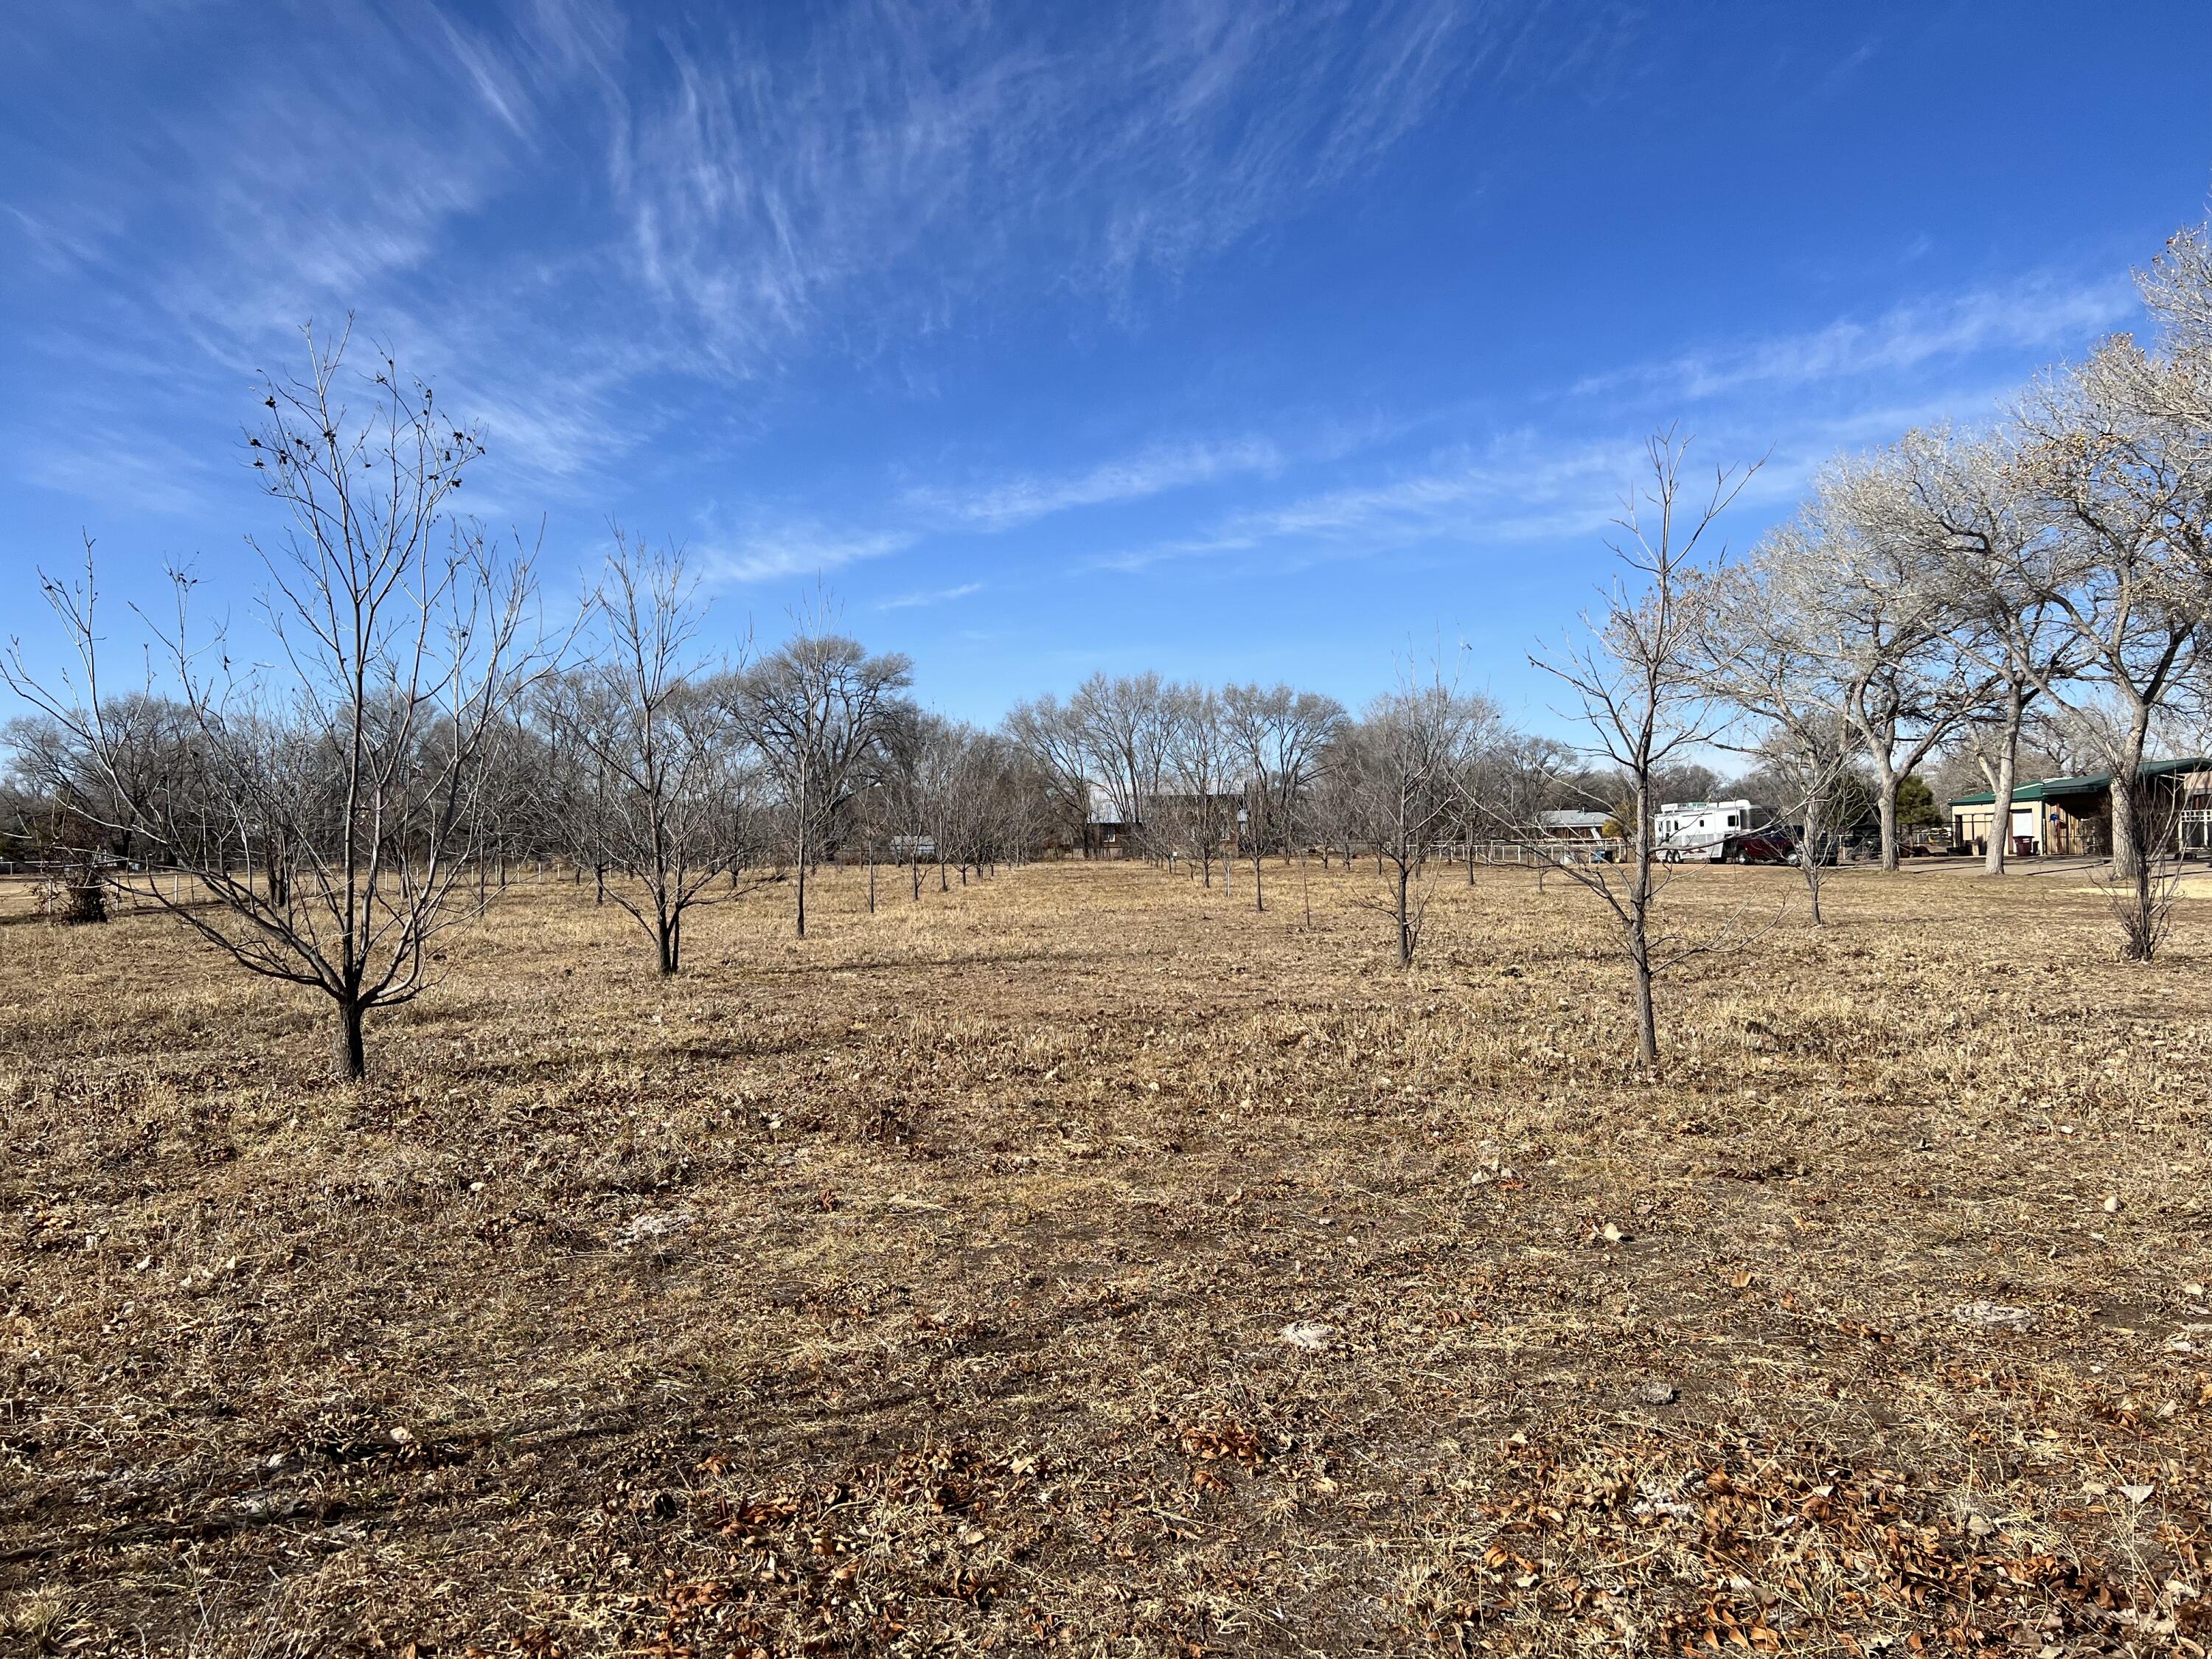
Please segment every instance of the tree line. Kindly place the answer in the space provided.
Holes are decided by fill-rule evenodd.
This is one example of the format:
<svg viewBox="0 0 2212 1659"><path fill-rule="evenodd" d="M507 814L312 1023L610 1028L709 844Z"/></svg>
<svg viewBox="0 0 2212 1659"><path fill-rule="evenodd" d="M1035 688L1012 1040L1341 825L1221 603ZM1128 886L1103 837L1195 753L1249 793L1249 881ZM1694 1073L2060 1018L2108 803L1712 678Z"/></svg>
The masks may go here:
<svg viewBox="0 0 2212 1659"><path fill-rule="evenodd" d="M19 828L87 872L79 890L131 887L252 972L319 989L333 1005L338 1073L362 1074L366 1017L425 988L438 935L490 902L514 860L556 863L635 920L662 974L681 970L686 917L769 883L788 884L794 932L805 936L811 876L830 860L890 870L910 899L1049 852L1142 856L1269 903L1268 859L1372 860L1398 963L1413 962L1437 867L1487 840L1518 838L1604 905L1632 974L1641 1053L1656 1054L1654 980L1719 944L1667 932L1654 817L1665 800L1714 793L1728 757L1796 829L1817 921L1822 845L1870 805L1884 868L1899 865L1901 805L1927 770L1978 774L1996 799L1986 867L2002 873L2011 797L2027 770L2093 760L2110 773L2113 871L2149 901L2155 827L2136 781L2146 754L2202 716L2212 609L2212 240L2203 227L2177 235L2141 281L2152 328L2043 374L1986 430L1923 429L1820 469L1795 512L1738 559L1710 545L1757 465L1693 477L1686 441L1658 434L1617 525L1617 576L1570 639L1529 658L1557 689L1572 739L1517 731L1447 662L1413 665L1357 714L1308 689L1095 675L1068 695L1023 702L990 732L922 708L905 657L868 651L817 601L774 648L707 648L705 598L682 552L617 530L583 606L556 625L539 599L537 545L491 533L458 505L484 442L383 352L363 369L349 334L309 343L301 373L267 378L244 453L281 526L254 545L268 574L258 617L277 666L263 670L196 613L191 577L173 572L174 607L142 620L146 665L132 684L113 679L90 543L80 572L40 580L68 650L64 672L33 673L18 643L3 678L30 710L8 728ZM1578 859L1528 833L1544 811L1602 809L1620 857Z"/></svg>

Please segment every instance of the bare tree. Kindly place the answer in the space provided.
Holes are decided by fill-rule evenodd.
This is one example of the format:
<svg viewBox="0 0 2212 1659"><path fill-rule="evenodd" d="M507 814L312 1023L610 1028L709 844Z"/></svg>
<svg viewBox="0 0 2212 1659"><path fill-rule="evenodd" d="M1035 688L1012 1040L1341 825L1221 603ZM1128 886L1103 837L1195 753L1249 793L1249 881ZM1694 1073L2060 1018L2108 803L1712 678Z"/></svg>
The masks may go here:
<svg viewBox="0 0 2212 1659"><path fill-rule="evenodd" d="M1686 583L1685 606L1693 606L1700 632L1694 671L1707 692L1748 718L1759 730L1756 750L1784 813L1793 825L1814 926L1822 925L1821 888L1828 862L1838 854L1848 820L1841 811L1858 743L1856 732L1837 702L1825 659L1799 633L1799 619L1786 602L1778 603L1774 592L1778 559L1808 549L1793 538L1770 548L1765 560L1723 570L1701 584Z"/></svg>
<svg viewBox="0 0 2212 1659"><path fill-rule="evenodd" d="M1170 686L1164 694L1166 773L1173 787L1172 804L1164 814L1177 845L1197 860L1203 886L1212 887L1213 865L1229 837L1236 753L1219 694L1209 687L1195 684Z"/></svg>
<svg viewBox="0 0 2212 1659"><path fill-rule="evenodd" d="M1370 846L1387 884L1382 906L1392 919L1395 961L1403 969L1414 961L1431 891L1427 871L1458 805L1461 770L1478 737L1496 723L1496 712L1486 699L1462 692L1434 665L1425 679L1405 670L1397 688L1371 702L1359 722L1338 735L1328 763L1346 818L1345 833Z"/></svg>
<svg viewBox="0 0 2212 1659"><path fill-rule="evenodd" d="M2069 678L2078 653L2078 637L2055 624L2057 585L2051 561L2051 538L2039 533L2036 515L2021 485L2014 454L2001 439L1966 440L1939 429L1909 433L1898 447L1899 488L1892 497L1902 535L1927 542L1937 554L1939 602L1949 616L1949 647L1978 672L1984 695L1966 714L1965 734L1994 796L1992 830L1984 854L1986 873L2004 873L2021 737L2032 704L2043 690Z"/></svg>
<svg viewBox="0 0 2212 1659"><path fill-rule="evenodd" d="M1308 794L1346 718L1344 708L1332 698L1279 684L1263 690L1255 684L1231 685L1222 692L1223 725L1248 780L1247 816L1255 910L1266 909L1261 861L1266 852L1276 849L1287 860L1301 823Z"/></svg>
<svg viewBox="0 0 2212 1659"><path fill-rule="evenodd" d="M2124 822L2134 841L2124 860L2116 852L2112 876L2105 886L2106 896L2121 931L2121 955L2124 960L2148 963L2154 958L2170 931L2172 910L2179 894L2182 867L2176 836L2181 799L2154 782L2137 777L2130 791L2133 806Z"/></svg>
<svg viewBox="0 0 2212 1659"><path fill-rule="evenodd" d="M1627 574L1615 578L1599 613L1584 618L1589 638L1580 645L1530 657L1531 663L1565 686L1590 738L1587 753L1617 770L1629 790L1625 856L1620 863L1555 861L1560 870L1606 904L1632 980L1638 1058L1649 1065L1658 1058L1654 979L1719 945L1663 930L1659 921L1659 901L1666 882L1656 871L1653 840L1656 781L1662 769L1713 737L1722 720L1703 667L1700 608L1692 597L1699 548L1757 468L1717 469L1701 506L1685 496L1684 465L1686 445L1668 430L1655 435L1645 447L1650 478L1626 498L1611 549Z"/></svg>
<svg viewBox="0 0 2212 1659"><path fill-rule="evenodd" d="M1896 799L1903 781L1988 695L1987 678L1948 648L1953 615L1936 548L1901 520L1899 505L1909 494L1898 454L1889 452L1833 461L1816 477L1811 498L1791 520L1771 532L1755 552L1772 633L1785 634L1826 684L1826 698L1853 729L1875 775L1882 866L1894 872L1901 858Z"/></svg>
<svg viewBox="0 0 2212 1659"><path fill-rule="evenodd" d="M1826 873L1839 860L1844 838L1864 801L1866 791L1856 768L1858 748L1849 726L1821 711L1800 709L1773 723L1760 752L1765 773L1784 821L1792 827L1796 842L1791 855L1802 875L1808 896L1810 920L1815 927L1824 926L1823 892Z"/></svg>
<svg viewBox="0 0 2212 1659"><path fill-rule="evenodd" d="M737 884L714 884L742 867L756 837L754 793L742 731L696 648L703 612L695 578L678 548L655 550L617 528L591 610L602 635L598 659L584 674L556 684L547 713L552 728L568 732L587 757L599 787L577 793L572 806L591 817L588 841L618 880L605 890L653 939L659 972L672 975L681 969L684 920L690 910L741 891Z"/></svg>
<svg viewBox="0 0 2212 1659"><path fill-rule="evenodd" d="M335 1072L343 1079L365 1074L364 1021L370 1010L410 1001L431 982L430 939L476 907L459 900L455 884L481 847L480 802L489 747L544 660L526 635L532 588L524 550L500 547L447 508L482 447L477 431L439 415L428 388L404 378L387 354L366 374L345 368L348 337L319 345L310 333L303 375L264 378L263 420L246 438L252 465L289 526L273 544L250 538L270 580L260 607L282 666L268 678L233 678L225 642L190 634L187 579L179 577L176 623L153 630L169 672L190 757L189 788L147 782L102 673L97 592L89 556L77 581L45 580L45 592L74 649L75 671L52 684L29 672L18 644L6 665L5 683L49 717L112 793L112 830L126 830L212 904L167 895L151 876L119 878L251 972L319 990L335 1012Z"/></svg>
<svg viewBox="0 0 2212 1659"><path fill-rule="evenodd" d="M1157 672L1112 680L1096 673L1083 684L1070 701L1108 808L1149 854L1160 852L1146 833L1146 816L1164 793L1169 726L1166 692Z"/></svg>
<svg viewBox="0 0 2212 1659"><path fill-rule="evenodd" d="M1005 720L1006 736L1030 758L1073 824L1079 848L1087 860L1091 854L1091 811L1095 767L1086 742L1082 709L1073 702L1063 706L1052 694L1016 705Z"/></svg>
<svg viewBox="0 0 2212 1659"><path fill-rule="evenodd" d="M830 616L820 609L803 617L795 636L735 682L733 705L781 782L792 825L796 878L795 928L799 937L805 937L808 871L826 853L836 820L864 775L864 761L890 728L900 691L911 684L911 664L901 654L869 655L857 641L831 630Z"/></svg>
<svg viewBox="0 0 2212 1659"><path fill-rule="evenodd" d="M2189 401L2189 364L2160 361L2123 337L2106 343L2086 363L2048 378L2021 400L2018 474L2037 498L2051 545L2042 572L2055 625L2070 635L2082 697L2043 677L2039 686L2094 732L2111 774L2112 843L2116 877L2133 880L2135 787L2154 721L2199 665L2208 615L2208 577L2212 577L2212 456L2191 423L2163 411L2163 403Z"/></svg>

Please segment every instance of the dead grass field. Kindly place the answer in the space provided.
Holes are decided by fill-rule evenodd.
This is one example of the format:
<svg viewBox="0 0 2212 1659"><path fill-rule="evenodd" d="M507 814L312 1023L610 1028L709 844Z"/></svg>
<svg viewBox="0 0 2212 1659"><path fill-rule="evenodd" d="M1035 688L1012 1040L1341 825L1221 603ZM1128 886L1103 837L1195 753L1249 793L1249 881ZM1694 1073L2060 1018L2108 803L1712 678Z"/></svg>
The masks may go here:
<svg viewBox="0 0 2212 1659"><path fill-rule="evenodd" d="M683 977L662 982L631 923L563 884L526 886L453 946L441 988L372 1026L368 1085L325 1084L325 1025L307 998L234 975L156 916L66 932L21 919L0 928L5 1483L0 1492L0 1630L18 1650L137 1655L1557 1653L1713 1650L2201 1654L2212 1638L2212 1318L2203 1172L2212 1166L2212 909L2191 900L2165 960L2124 969L2100 901L2069 878L1983 882L1960 867L1838 876L1824 933L1790 921L1748 953L1665 990L1662 1074L1628 1066L1626 988L1582 896L1510 871L1443 879L1420 966L1389 969L1366 878L1314 872L1315 929L1282 872L1267 915L1143 866L1054 866L862 914L857 873L825 883L816 936L795 944L780 890L696 921ZM1692 870L1669 900L1711 917L1792 890L1789 872Z"/></svg>

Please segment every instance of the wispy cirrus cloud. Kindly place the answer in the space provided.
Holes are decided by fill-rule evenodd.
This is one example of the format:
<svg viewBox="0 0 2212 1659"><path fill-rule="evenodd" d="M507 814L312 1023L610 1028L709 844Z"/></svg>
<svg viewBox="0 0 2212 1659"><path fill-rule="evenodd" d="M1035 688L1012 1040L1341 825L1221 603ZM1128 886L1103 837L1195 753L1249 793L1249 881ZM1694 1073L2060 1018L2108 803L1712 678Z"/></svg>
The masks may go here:
<svg viewBox="0 0 2212 1659"><path fill-rule="evenodd" d="M1428 543L1486 538L1541 539L1601 528L1607 520L1634 453L1629 443L1565 443L1548 447L1523 435L1494 442L1478 452L1449 451L1370 478L1220 515L1193 534L1108 553L1091 561L1093 568L1131 573L1176 560L1284 552L1306 558L1361 556Z"/></svg>
<svg viewBox="0 0 2212 1659"><path fill-rule="evenodd" d="M902 497L904 507L926 517L986 530L1006 530L1073 509L1143 501L1170 491L1243 476L1279 472L1285 462L1283 452L1271 439L1248 436L1158 447L1061 476L1021 476L965 489L940 486L911 486Z"/></svg>
<svg viewBox="0 0 2212 1659"><path fill-rule="evenodd" d="M988 585L979 581L964 583L938 590L912 592L886 599L878 602L874 608L881 611L929 607L954 601L984 591Z"/></svg>
<svg viewBox="0 0 2212 1659"><path fill-rule="evenodd" d="M705 538L690 544L689 550L706 582L714 586L755 584L790 578L824 574L857 562L881 558L905 550L915 543L911 532L842 526L805 517L777 521L757 518L732 532Z"/></svg>
<svg viewBox="0 0 2212 1659"><path fill-rule="evenodd" d="M753 20L660 35L670 86L662 94L624 102L614 131L610 173L634 270L648 293L697 326L724 367L751 373L861 299L870 319L856 337L947 327L967 303L1014 280L1123 298L1142 272L1173 276L1369 167L1474 80L1570 72L1553 53L1529 61L1534 6L1470 9L1443 0L1392 0L1356 8L1294 3L1042 9L1019 16L871 0L812 13L794 50L764 52Z"/></svg>
<svg viewBox="0 0 2212 1659"><path fill-rule="evenodd" d="M43 101L35 161L0 191L0 235L51 271L89 278L103 314L86 319L86 338L129 339L226 392L240 369L291 361L296 325L354 313L411 364L482 400L504 467L531 493L585 493L684 402L665 386L775 380L820 353L858 361L968 326L983 307L1079 296L1113 312L1150 276L1168 282L1364 173L1484 77L1565 72L1556 39L1540 54L1528 43L1540 3L1470 9L1445 0L1380 0L1372 7L1155 3L1027 12L862 0L787 13L646 17L610 0L529 0L477 9L422 0L402 11L319 12L236 40L214 9L159 9L124 37L59 16L21 52L25 70L70 88ZM1042 479L972 503L975 523L1012 525L1057 509ZM118 76L158 88L127 147L106 143ZM1068 483L1079 492L1150 488L1136 475ZM95 52L119 61L106 77L64 75ZM663 395L624 396L656 376ZM1228 453L1200 465L1257 465Z"/></svg>
<svg viewBox="0 0 2212 1659"><path fill-rule="evenodd" d="M1839 319L1818 329L1685 352L1671 358L1588 377L1571 388L1577 396L1629 390L1694 401L1759 387L1784 388L1828 380L1902 372L1991 350L2052 349L2069 347L2116 326L2139 309L2134 288L2124 276L2081 284L2045 274L2001 288L1986 288L1902 303L1870 319Z"/></svg>

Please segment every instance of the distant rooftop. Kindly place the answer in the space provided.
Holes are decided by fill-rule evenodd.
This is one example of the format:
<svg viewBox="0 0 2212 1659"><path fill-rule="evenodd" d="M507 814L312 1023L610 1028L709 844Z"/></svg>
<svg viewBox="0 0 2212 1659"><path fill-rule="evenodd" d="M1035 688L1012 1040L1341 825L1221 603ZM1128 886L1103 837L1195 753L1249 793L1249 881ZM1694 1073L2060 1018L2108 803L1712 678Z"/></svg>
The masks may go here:
<svg viewBox="0 0 2212 1659"><path fill-rule="evenodd" d="M2014 805L2044 800L2090 795L2108 791L2113 777L2110 772L2052 778L2015 786L2011 797ZM2201 770L2212 771L2212 757L2196 756L2144 763L2138 769L2138 778L2150 779ZM1984 791L1954 798L1949 803L1952 807L1995 805L1994 792Z"/></svg>

